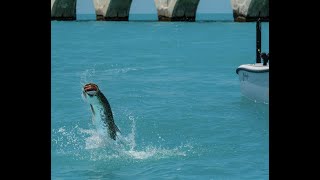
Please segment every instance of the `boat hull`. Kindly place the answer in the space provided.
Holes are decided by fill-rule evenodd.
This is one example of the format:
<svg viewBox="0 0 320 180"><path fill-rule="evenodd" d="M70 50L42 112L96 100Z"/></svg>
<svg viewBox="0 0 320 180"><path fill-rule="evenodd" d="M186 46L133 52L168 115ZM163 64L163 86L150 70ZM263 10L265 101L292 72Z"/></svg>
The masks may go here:
<svg viewBox="0 0 320 180"><path fill-rule="evenodd" d="M251 65L250 64L246 65L242 65L238 67L236 72L239 76L240 84L240 90L243 95L248 98L256 102L262 103L269 104L269 66L264 66L255 64Z"/></svg>

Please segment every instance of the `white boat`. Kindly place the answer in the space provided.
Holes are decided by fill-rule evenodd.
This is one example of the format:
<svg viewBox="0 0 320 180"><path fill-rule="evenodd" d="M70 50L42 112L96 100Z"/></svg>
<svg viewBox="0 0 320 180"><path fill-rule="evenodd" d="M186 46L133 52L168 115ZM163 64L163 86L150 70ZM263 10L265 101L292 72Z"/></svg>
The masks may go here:
<svg viewBox="0 0 320 180"><path fill-rule="evenodd" d="M254 64L245 64L241 65L237 68L236 72L239 76L241 93L246 97L256 102L260 102L268 104L269 102L269 65L265 65L265 66L261 63L258 63Z"/></svg>
<svg viewBox="0 0 320 180"><path fill-rule="evenodd" d="M245 64L241 65L236 69L236 73L239 75L240 85L240 89L242 94L249 99L256 102L262 103L269 104L269 54L263 53L261 53L261 29L260 20L258 20L257 23L257 34L256 63L254 64ZM261 58L263 61L263 63L261 63Z"/></svg>

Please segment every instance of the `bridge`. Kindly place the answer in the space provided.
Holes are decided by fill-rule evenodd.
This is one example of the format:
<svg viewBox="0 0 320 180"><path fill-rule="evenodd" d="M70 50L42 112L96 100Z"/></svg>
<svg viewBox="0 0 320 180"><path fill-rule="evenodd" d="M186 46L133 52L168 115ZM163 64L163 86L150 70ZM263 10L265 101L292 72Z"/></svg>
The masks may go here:
<svg viewBox="0 0 320 180"><path fill-rule="evenodd" d="M155 6L157 10L158 18L159 21L188 21L192 22L196 20L196 13L198 5L201 0L154 0ZM233 12L234 21L239 22L245 22L256 21L259 17L263 21L269 21L269 0L231 0L231 5ZM96 16L96 20L111 21L128 21L131 4L133 0L93 0ZM77 0L51 0L51 20L62 20L66 21L71 20L76 20L76 8Z"/></svg>

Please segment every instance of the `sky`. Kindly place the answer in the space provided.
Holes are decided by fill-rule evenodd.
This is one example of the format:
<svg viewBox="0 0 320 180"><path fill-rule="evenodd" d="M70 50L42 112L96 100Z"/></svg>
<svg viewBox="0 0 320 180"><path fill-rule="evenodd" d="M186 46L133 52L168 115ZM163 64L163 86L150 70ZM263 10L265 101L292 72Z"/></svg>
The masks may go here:
<svg viewBox="0 0 320 180"><path fill-rule="evenodd" d="M200 0L197 10L197 13L232 13L231 2L231 0ZM132 2L130 10L130 14L157 14L157 13L155 5L154 0L132 0ZM93 3L93 0L77 0L77 13L82 14L95 14Z"/></svg>

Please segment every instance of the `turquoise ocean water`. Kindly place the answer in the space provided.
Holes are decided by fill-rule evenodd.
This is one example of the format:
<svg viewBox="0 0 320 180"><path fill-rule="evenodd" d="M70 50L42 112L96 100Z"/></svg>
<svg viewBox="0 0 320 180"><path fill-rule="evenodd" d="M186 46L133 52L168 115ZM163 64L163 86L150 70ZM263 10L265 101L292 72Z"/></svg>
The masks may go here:
<svg viewBox="0 0 320 180"><path fill-rule="evenodd" d="M269 105L252 102L241 95L238 77L235 71L240 64L255 63L255 23L233 23L232 14L198 14L196 22L158 22L156 15L131 14L128 22L111 22L95 21L95 15L78 15L78 20L70 22L58 21L51 21L51 127L51 179L228 179L269 179ZM81 97L82 86L88 82L95 82L108 99L113 111L115 122L121 131L120 139L116 142L98 137L92 124L90 107ZM262 50L269 53L269 23L262 22Z"/></svg>

